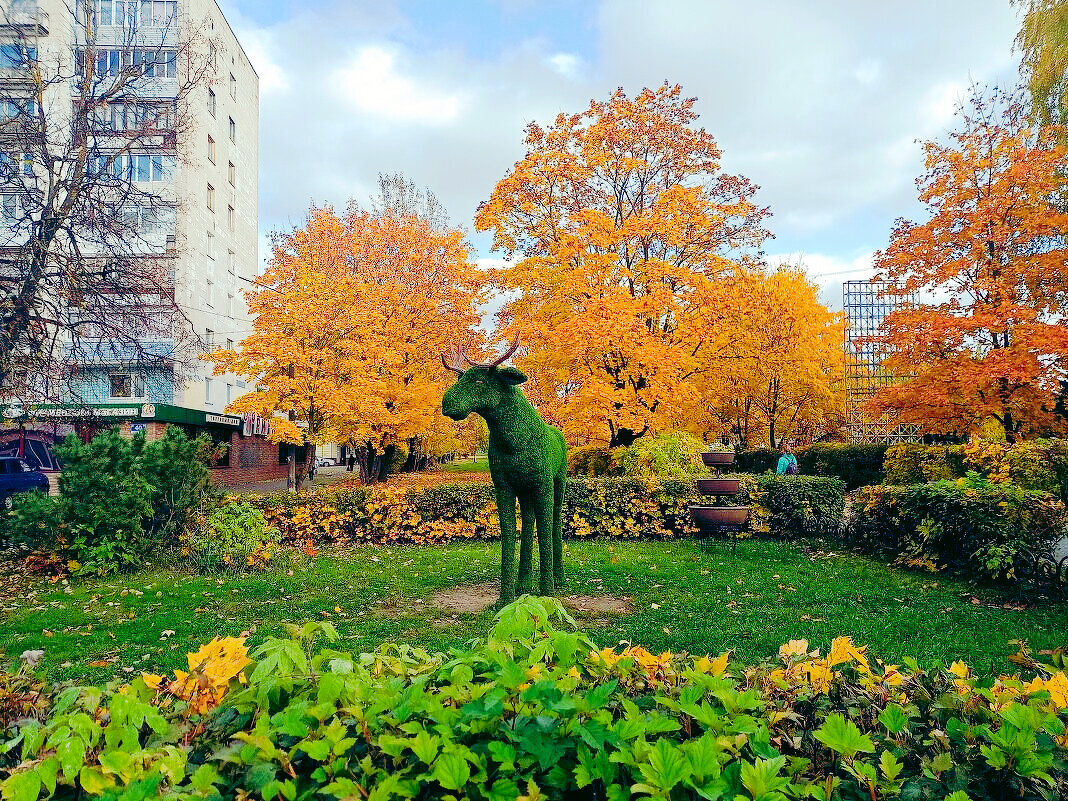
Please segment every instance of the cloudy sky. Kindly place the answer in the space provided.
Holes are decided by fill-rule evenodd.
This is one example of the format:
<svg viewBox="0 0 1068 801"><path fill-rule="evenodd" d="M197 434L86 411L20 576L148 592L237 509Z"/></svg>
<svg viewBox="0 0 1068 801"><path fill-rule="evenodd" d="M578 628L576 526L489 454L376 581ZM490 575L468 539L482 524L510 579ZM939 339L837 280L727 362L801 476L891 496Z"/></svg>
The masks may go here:
<svg viewBox="0 0 1068 801"><path fill-rule="evenodd" d="M343 205L350 197L366 203L375 191L378 173L400 172L437 193L455 221L471 231L475 208L523 153L522 132L529 121L550 122L559 111L577 112L621 85L630 95L668 80L697 98L701 124L716 137L724 153L724 169L746 175L761 187L758 200L772 209L769 261L801 260L823 286L825 300L840 307L841 280L868 277L871 252L884 247L894 218L919 216L914 183L922 168L919 140L940 137L953 125L954 108L972 81L1010 85L1017 81L1017 55L1011 50L1019 18L1007 0L748 0L219 0L261 77L261 233L301 224L311 201ZM491 260L488 237L471 233L480 257Z"/></svg>

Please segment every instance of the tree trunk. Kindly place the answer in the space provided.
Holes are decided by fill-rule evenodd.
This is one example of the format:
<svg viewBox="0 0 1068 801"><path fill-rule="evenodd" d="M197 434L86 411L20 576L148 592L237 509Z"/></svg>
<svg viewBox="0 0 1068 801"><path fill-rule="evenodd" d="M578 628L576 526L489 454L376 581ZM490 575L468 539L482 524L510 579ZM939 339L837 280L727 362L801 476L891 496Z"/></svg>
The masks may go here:
<svg viewBox="0 0 1068 801"><path fill-rule="evenodd" d="M612 437L609 444L609 448L622 447L629 447L649 430L647 425L641 432L635 432L627 428L623 428L613 429Z"/></svg>
<svg viewBox="0 0 1068 801"><path fill-rule="evenodd" d="M420 469L419 464L420 460L419 447L419 440L413 437L408 440L408 454L405 462L401 469L401 472L409 473L418 471Z"/></svg>

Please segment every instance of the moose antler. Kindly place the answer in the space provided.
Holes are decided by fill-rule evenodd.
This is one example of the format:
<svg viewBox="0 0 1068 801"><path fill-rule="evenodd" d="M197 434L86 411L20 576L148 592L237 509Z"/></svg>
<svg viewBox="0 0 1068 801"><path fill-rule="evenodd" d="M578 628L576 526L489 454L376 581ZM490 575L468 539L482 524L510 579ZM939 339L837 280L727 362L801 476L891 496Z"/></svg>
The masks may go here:
<svg viewBox="0 0 1068 801"><path fill-rule="evenodd" d="M520 337L517 335L514 341L508 349L501 355L497 357L494 361L487 363L477 363L472 361L467 355L466 350L460 351L464 360L473 367L477 367L491 369L497 367L512 356L518 348L520 343Z"/></svg>
<svg viewBox="0 0 1068 801"><path fill-rule="evenodd" d="M465 371L458 366L459 359L454 355L452 356L451 363L447 361L445 355L441 354L440 356L441 362L445 368L459 375L463 375Z"/></svg>

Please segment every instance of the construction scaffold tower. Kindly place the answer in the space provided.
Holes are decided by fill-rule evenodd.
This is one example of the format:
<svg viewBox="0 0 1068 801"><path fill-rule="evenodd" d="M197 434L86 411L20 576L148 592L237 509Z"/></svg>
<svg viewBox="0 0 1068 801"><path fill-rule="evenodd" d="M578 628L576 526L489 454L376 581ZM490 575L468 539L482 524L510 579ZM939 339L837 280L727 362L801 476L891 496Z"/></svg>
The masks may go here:
<svg viewBox="0 0 1068 801"><path fill-rule="evenodd" d="M853 444L906 442L919 440L918 426L912 425L894 425L887 414L873 419L865 408L865 404L875 393L878 388L892 384L897 380L882 365L884 336L882 325L887 316L901 306L915 301L917 296L901 294L891 283L876 281L844 281L843 303L847 326L845 336L846 419Z"/></svg>

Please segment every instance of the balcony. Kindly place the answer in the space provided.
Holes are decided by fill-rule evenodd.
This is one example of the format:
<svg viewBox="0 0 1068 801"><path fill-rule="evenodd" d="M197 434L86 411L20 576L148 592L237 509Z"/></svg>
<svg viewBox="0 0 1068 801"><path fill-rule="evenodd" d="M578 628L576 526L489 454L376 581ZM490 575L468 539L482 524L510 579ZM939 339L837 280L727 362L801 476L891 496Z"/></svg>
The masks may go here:
<svg viewBox="0 0 1068 801"><path fill-rule="evenodd" d="M33 7L22 10L16 7L6 14L0 16L0 34L7 33L26 38L47 36L49 32L49 17L47 13L35 8L36 4L29 4Z"/></svg>

